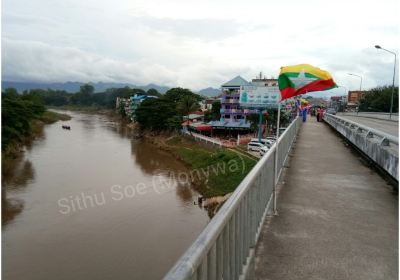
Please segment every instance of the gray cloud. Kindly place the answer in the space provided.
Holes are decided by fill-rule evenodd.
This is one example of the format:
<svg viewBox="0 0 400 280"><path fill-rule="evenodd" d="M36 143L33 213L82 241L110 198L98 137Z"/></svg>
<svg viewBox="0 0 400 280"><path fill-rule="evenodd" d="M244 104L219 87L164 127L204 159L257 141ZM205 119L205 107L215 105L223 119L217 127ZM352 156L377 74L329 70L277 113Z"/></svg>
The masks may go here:
<svg viewBox="0 0 400 280"><path fill-rule="evenodd" d="M56 47L39 42L29 41L19 41L7 39L3 39L2 59L3 77L4 80L22 81L40 81L44 82L65 81L81 81L86 82L93 81L116 82L134 82L140 84L153 82L153 73L159 73L159 84L172 85L176 79L176 74L161 65L153 64L128 63L106 58L74 48L66 47Z"/></svg>
<svg viewBox="0 0 400 280"><path fill-rule="evenodd" d="M208 41L209 40L221 40L230 37L239 35L241 32L245 32L240 23L234 20L222 19L182 19L160 18L147 16L145 17L132 17L132 23L137 24L144 25L152 29L164 32L172 33L173 35L199 39Z"/></svg>
<svg viewBox="0 0 400 280"><path fill-rule="evenodd" d="M170 86L181 86L190 87L197 90L210 85L218 85L223 81L235 75L249 71L247 67L225 67L212 61L205 64L202 61L188 65L182 68L172 70L162 65L141 61L130 63L108 58L74 48L68 47L57 47L39 42L14 40L3 38L2 59L2 80L19 81L61 82L68 81L93 82L101 81L106 82L128 82L139 85L154 83Z"/></svg>
<svg viewBox="0 0 400 280"><path fill-rule="evenodd" d="M392 67L392 55L372 49L374 44L379 43L389 48L396 45L398 35L397 15L382 4L368 0L363 5L364 13L353 13L354 3L339 0L331 7L332 11L327 14L325 5L315 1L312 8L298 1L270 2L252 0L248 3L233 3L227 0L215 1L183 1L171 0L167 3L153 0L118 0L114 3L106 0L89 1L73 0L54 1L50 0L35 0L27 1L3 0L2 21L3 25L2 40L2 79L24 81L110 81L143 84L152 82L172 86L178 85L197 89L210 86L216 87L225 81L239 74L249 79L262 70L267 76L278 76L280 66L301 63L309 63L330 71L338 83L350 88L357 88L358 80L346 74L352 72L363 75L365 88L391 83ZM289 14L286 20L281 20L280 12ZM289 5L293 10L285 10ZM389 3L393 0L381 0Z"/></svg>

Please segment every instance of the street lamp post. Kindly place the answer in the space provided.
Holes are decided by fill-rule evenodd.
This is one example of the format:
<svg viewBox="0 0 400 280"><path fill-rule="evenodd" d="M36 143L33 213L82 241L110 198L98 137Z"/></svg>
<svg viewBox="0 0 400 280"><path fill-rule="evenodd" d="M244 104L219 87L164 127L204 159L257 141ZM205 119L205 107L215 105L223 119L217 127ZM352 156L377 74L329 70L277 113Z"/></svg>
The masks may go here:
<svg viewBox="0 0 400 280"><path fill-rule="evenodd" d="M361 95L362 85L362 76L356 74L350 73L348 73L348 75L355 76L360 78L360 88L359 91L360 89L360 93ZM358 115L359 110L359 106L358 105L357 114Z"/></svg>
<svg viewBox="0 0 400 280"><path fill-rule="evenodd" d="M394 55L394 67L393 74L392 89L391 98L390 113L389 117L391 120L392 116L393 108L394 88L396 68L396 65L397 57L396 53L381 47L382 46L376 45L375 46L376 49L380 49L388 52Z"/></svg>
<svg viewBox="0 0 400 280"><path fill-rule="evenodd" d="M347 74L350 75L355 76L360 78L360 92L362 89L362 76L356 74L350 73Z"/></svg>

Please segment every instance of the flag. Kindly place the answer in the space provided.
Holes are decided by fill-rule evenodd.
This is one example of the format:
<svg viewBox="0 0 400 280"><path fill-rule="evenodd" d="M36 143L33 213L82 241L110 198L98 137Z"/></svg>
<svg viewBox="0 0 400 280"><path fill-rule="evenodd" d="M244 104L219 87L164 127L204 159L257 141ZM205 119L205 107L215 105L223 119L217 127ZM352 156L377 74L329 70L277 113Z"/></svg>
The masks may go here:
<svg viewBox="0 0 400 280"><path fill-rule="evenodd" d="M310 92L318 91L322 91L330 89L337 87L337 86L329 72L320 69L312 66L308 64L300 64L298 65L281 67L281 71L278 79L279 89L281 93L281 100L283 100L291 97Z"/></svg>

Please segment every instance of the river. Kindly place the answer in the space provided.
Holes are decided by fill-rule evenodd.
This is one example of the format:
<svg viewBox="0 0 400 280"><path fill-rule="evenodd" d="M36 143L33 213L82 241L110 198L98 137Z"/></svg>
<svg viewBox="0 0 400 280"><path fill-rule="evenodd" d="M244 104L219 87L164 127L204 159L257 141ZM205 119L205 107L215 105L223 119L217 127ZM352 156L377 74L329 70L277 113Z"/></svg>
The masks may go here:
<svg viewBox="0 0 400 280"><path fill-rule="evenodd" d="M180 174L188 171L186 167L169 154L139 140L133 140L128 129L104 115L64 112L72 116L71 121L59 122L45 126L42 135L26 148L24 153L9 173L3 177L3 237L2 241L3 257L3 279L11 280L18 279L86 279L160 279L192 243L209 221L207 212L194 203L198 195L187 182L179 180ZM72 126L70 131L60 128L63 124Z"/></svg>

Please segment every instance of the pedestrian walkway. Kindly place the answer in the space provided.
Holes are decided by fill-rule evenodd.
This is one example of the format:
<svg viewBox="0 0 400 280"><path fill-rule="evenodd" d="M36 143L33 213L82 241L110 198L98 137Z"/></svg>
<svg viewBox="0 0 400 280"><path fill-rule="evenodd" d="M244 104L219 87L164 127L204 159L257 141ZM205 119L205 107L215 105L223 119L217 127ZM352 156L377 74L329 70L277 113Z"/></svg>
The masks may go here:
<svg viewBox="0 0 400 280"><path fill-rule="evenodd" d="M294 279L341 279L361 280L372 279L398 279L398 218L397 213L398 197L392 193L392 188L376 172L365 165L358 154L352 151L333 130L323 123L317 123L314 118L303 124L278 196L278 214L263 226L261 236L256 248L255 259L255 279L289 280Z"/></svg>

